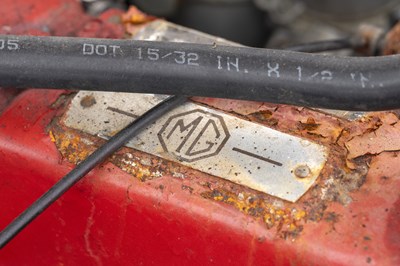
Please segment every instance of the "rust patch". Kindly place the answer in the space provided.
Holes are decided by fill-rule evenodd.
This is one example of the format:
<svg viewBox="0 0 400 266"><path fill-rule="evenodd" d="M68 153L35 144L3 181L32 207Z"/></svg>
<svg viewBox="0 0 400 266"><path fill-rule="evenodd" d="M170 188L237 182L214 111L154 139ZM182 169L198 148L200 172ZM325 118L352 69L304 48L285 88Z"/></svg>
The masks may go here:
<svg viewBox="0 0 400 266"><path fill-rule="evenodd" d="M352 202L351 192L355 191L361 187L365 183L365 179L368 171L367 162L363 165L359 165L356 171L346 171L342 168L334 169L332 175L328 179L324 180L323 186L321 186L321 199L325 201L331 201L338 202L344 205L347 205Z"/></svg>
<svg viewBox="0 0 400 266"><path fill-rule="evenodd" d="M57 127L53 127L49 134L51 139L56 145L62 156L65 159L70 163L77 164L87 158L97 147L94 141L97 141L91 137L87 138L73 131L64 131Z"/></svg>
<svg viewBox="0 0 400 266"><path fill-rule="evenodd" d="M315 111L305 108L286 105L280 105L265 103L242 101L234 101L226 99L214 99L195 97L194 101L213 107L226 112L227 108L231 114L232 114L248 120L262 124L282 132L312 140L322 144L330 145L338 140L341 135L344 128L345 121L327 114Z"/></svg>
<svg viewBox="0 0 400 266"><path fill-rule="evenodd" d="M310 117L309 116L305 122L299 121L297 125L297 127L301 132L302 130L311 131L309 132L317 130L320 125L315 122L314 118Z"/></svg>
<svg viewBox="0 0 400 266"><path fill-rule="evenodd" d="M396 151L400 150L400 124L397 119L392 113L388 115L381 118L374 128L369 129L366 133L356 136L347 142L346 143L346 147L348 150L348 159L353 159L365 155L370 154L374 155L379 154L385 151Z"/></svg>
<svg viewBox="0 0 400 266"><path fill-rule="evenodd" d="M375 55L380 45L380 41L384 35L384 31L379 27L367 24L364 24L359 27L358 32L358 37L356 45L356 51L361 54L370 56Z"/></svg>
<svg viewBox="0 0 400 266"><path fill-rule="evenodd" d="M386 36L385 39L385 44L383 49L383 53L384 55L399 54L400 52L400 23L397 23Z"/></svg>
<svg viewBox="0 0 400 266"><path fill-rule="evenodd" d="M324 144L330 144L336 141L340 135L342 130L343 130L342 123L339 119L331 116L304 108L283 105L276 108L270 119L275 119L279 122L273 128L286 133L317 141ZM249 118L256 122L264 122L261 120L255 120L254 115Z"/></svg>
<svg viewBox="0 0 400 266"><path fill-rule="evenodd" d="M142 181L150 180L156 178L166 175L182 175L181 166L175 163L164 161L156 157L136 151L132 149L124 148L106 160L111 162L120 168L124 171ZM105 140L89 135L73 129L65 128L56 122L53 122L49 134L50 138L56 145L63 158L69 162L75 164L77 164L86 158L100 146L105 142Z"/></svg>
<svg viewBox="0 0 400 266"><path fill-rule="evenodd" d="M118 153L111 157L110 161L120 168L124 171L134 176L138 179L142 181L148 180L159 177L163 176L164 172L162 168L158 162L147 158L143 158L143 156L140 158L136 156L130 152L120 154Z"/></svg>
<svg viewBox="0 0 400 266"><path fill-rule="evenodd" d="M151 16L144 13L134 6L131 6L126 13L121 16L121 20L124 26L126 32L131 35L135 35L138 31L139 30L149 22L153 21L159 18L152 16Z"/></svg>
<svg viewBox="0 0 400 266"><path fill-rule="evenodd" d="M261 121L265 124L271 127L275 127L278 125L279 121L277 118L272 117L273 113L269 110L263 110L261 111L249 114L248 116L250 119L251 120L257 121Z"/></svg>
<svg viewBox="0 0 400 266"><path fill-rule="evenodd" d="M122 15L122 21L125 25L126 23L137 24L142 24L150 22L158 18L148 15L141 11L136 7L134 6L130 6L128 10L125 14Z"/></svg>
<svg viewBox="0 0 400 266"><path fill-rule="evenodd" d="M276 228L279 236L285 239L290 237L295 238L300 234L303 229L302 225L306 219L307 214L306 211L292 207L285 206L285 204L281 204L273 201L260 195L258 195L243 193L236 194L225 190L215 189L214 190L205 192L200 194L205 198L228 204L249 215L261 219L269 229Z"/></svg>

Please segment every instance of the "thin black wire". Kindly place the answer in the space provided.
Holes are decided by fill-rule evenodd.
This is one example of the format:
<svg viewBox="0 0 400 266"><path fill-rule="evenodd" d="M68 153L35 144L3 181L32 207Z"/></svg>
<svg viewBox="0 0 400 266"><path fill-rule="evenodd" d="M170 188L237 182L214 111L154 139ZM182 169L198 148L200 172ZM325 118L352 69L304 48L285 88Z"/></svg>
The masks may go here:
<svg viewBox="0 0 400 266"><path fill-rule="evenodd" d="M301 44L285 48L285 50L301 52L312 53L324 52L329 51L333 51L345 49L351 49L355 48L355 46L354 41L350 38L344 38L342 39L337 39L313 42Z"/></svg>
<svg viewBox="0 0 400 266"><path fill-rule="evenodd" d="M15 219L0 233L0 249L2 248L20 232L24 228L48 207L65 193L71 187L95 167L116 151L148 125L154 122L164 114L182 103L186 100L186 96L171 96L148 111L108 140L107 142L95 151L59 181Z"/></svg>

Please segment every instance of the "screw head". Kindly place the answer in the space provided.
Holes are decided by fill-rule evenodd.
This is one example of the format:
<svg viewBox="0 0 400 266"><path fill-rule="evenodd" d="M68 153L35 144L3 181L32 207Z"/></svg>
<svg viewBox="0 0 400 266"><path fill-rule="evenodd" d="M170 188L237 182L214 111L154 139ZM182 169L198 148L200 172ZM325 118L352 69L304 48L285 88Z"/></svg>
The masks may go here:
<svg viewBox="0 0 400 266"><path fill-rule="evenodd" d="M81 99L80 104L83 108L88 108L96 104L96 100L93 95L89 95L85 96L85 97Z"/></svg>
<svg viewBox="0 0 400 266"><path fill-rule="evenodd" d="M302 178L300 179L306 178L310 176L311 172L310 168L306 165L301 165L297 167L296 167L294 171L294 173L297 178Z"/></svg>

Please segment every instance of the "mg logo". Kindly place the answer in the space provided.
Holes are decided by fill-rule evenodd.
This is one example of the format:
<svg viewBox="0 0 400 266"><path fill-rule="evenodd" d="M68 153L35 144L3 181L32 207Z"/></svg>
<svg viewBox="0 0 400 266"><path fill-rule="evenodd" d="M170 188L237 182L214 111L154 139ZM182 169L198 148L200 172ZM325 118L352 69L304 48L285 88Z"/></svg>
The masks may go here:
<svg viewBox="0 0 400 266"><path fill-rule="evenodd" d="M217 155L230 137L228 130L222 116L207 112L200 109L190 111L171 116L162 127L158 134L159 140L165 152L173 153L180 161L192 162Z"/></svg>

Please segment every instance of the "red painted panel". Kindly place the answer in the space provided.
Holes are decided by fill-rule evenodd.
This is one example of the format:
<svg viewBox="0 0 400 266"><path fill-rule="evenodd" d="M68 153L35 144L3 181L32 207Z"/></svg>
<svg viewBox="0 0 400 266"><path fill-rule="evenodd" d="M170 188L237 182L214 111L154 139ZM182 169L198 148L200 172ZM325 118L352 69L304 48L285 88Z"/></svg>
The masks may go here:
<svg viewBox="0 0 400 266"><path fill-rule="evenodd" d="M294 240L280 238L259 219L249 216L229 205L201 197L182 189L182 180L169 176L142 182L109 163L102 165L93 171L40 216L0 252L0 265L99 265L162 264L185 265L189 264L280 265L400 265L400 165L396 152L384 152L371 159L369 172L363 185L350 193L352 201L346 205L333 200L324 204L325 216L317 221L307 220L300 235ZM60 111L53 104L64 91L29 90L17 96L6 98L0 103L0 109L4 109L0 116L0 229L4 227L25 208L74 167L63 159L48 134L48 126ZM113 37L122 36L124 28L107 22L109 17L118 15L118 11L111 11L99 18L90 18L83 14L78 1L44 0L4 0L0 12L0 31L10 33L48 34ZM281 115L289 120L300 113L287 111ZM307 201L302 200L291 207L301 207ZM241 108L233 100L231 108ZM198 180L204 178L199 172ZM212 103L217 105L220 100L216 100Z"/></svg>
<svg viewBox="0 0 400 266"><path fill-rule="evenodd" d="M170 178L168 188L161 191L155 189L160 181L142 183L123 172L110 163L94 171L56 203L47 210L0 253L0 261L9 265L38 264L52 265L61 263L70 264L95 264L100 261L106 264L132 263L159 264L166 262L177 264L185 264L192 260L199 264L213 262L218 264L231 262L240 265L247 264L256 248L260 245L264 246L265 262L273 259L267 256L274 247L267 242L259 243L256 236L265 236L264 227L234 210L208 200L194 197L180 189L181 181ZM42 193L73 167L67 163L63 162L45 130L46 126L57 112L49 106L61 92L44 90L40 91L28 91L18 97L0 119L0 177L0 207L2 215L0 225L1 229Z"/></svg>

